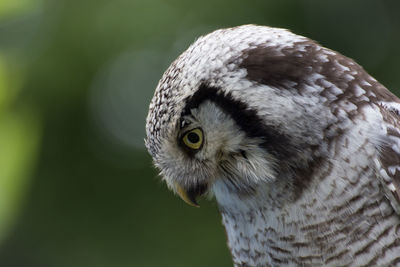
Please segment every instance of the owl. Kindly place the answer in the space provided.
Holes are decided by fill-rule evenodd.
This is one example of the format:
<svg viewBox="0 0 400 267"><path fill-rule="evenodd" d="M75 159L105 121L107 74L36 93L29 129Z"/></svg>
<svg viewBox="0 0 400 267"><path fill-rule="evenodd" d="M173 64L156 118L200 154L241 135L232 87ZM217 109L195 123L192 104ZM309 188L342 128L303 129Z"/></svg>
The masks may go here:
<svg viewBox="0 0 400 267"><path fill-rule="evenodd" d="M400 100L351 59L320 45L314 41L284 29L252 25L217 30L198 39L170 65L160 80L150 105L146 125L146 146L167 186L189 204L197 206L197 198L205 194L215 197L226 232L234 266L400 266Z"/></svg>

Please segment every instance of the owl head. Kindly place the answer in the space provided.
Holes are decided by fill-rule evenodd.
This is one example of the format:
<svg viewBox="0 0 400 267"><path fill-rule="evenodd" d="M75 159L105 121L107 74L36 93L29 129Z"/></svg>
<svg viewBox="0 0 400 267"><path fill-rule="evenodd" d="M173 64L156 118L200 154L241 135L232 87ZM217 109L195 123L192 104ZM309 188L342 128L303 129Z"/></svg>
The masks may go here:
<svg viewBox="0 0 400 267"><path fill-rule="evenodd" d="M347 90L353 81L366 74L361 68L351 60L308 39L283 29L252 25L218 30L200 38L173 62L161 78L150 105L146 128L146 146L167 185L188 203L197 206L196 197L207 192L214 193L221 203L226 195L245 198L259 194L260 185L270 184L270 191L286 195L285 199L294 198L304 187L315 166L323 160L328 149L330 139L338 135L345 127L345 122L352 113L351 107L343 107L342 102L359 100L352 91Z"/></svg>

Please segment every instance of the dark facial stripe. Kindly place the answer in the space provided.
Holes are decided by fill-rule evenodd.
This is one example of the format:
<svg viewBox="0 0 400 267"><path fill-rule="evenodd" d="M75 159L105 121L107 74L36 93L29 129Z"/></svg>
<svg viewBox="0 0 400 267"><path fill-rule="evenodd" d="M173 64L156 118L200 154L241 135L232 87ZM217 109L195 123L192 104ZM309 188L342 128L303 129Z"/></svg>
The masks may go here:
<svg viewBox="0 0 400 267"><path fill-rule="evenodd" d="M212 87L202 84L194 95L187 100L187 103L182 115L183 116L191 114L190 110L196 108L206 100L211 101L217 105L233 119L243 132L245 132L248 137L255 138L261 138L263 141L262 146L266 148L268 152L269 152L279 159L283 159L290 156L291 145L288 137L278 131L278 130L271 126L265 125L262 119L257 114L255 110L249 108L247 104L233 98L233 96L229 93L223 94L219 88Z"/></svg>

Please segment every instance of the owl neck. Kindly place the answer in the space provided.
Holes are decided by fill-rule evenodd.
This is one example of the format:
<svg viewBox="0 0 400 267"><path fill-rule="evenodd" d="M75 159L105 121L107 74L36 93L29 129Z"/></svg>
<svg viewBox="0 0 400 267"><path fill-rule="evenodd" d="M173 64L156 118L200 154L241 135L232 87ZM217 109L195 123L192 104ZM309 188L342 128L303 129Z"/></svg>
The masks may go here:
<svg viewBox="0 0 400 267"><path fill-rule="evenodd" d="M271 245L275 244L280 237L285 235L288 225L284 225L281 220L291 220L287 216L291 217L290 212L283 212L283 209L278 208L272 199L270 186L264 185L260 185L256 194L250 197L232 193L229 187L222 182L216 182L213 187L213 191L217 200L222 217L222 221L225 227L229 245L235 266L263 266L268 262L272 262L269 255L272 255Z"/></svg>

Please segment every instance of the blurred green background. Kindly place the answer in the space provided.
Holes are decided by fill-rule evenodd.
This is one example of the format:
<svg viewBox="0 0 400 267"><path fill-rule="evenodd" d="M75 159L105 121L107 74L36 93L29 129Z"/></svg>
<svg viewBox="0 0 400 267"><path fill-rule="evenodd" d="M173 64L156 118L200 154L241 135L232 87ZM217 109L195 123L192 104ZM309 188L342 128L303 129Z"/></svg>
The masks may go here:
<svg viewBox="0 0 400 267"><path fill-rule="evenodd" d="M251 1L223 0L187 1L179 0L0 0L0 267L46 267L209 266L232 266L229 252L226 247L224 232L215 202L203 200L200 209L190 207L171 194L161 182L143 145L145 119L148 104L158 81L166 67L198 36L218 28L251 23L288 28L297 33L308 36L333 49L353 58L382 83L398 94L400 87L400 1L368 0L338 1L304 0L255 0Z"/></svg>

